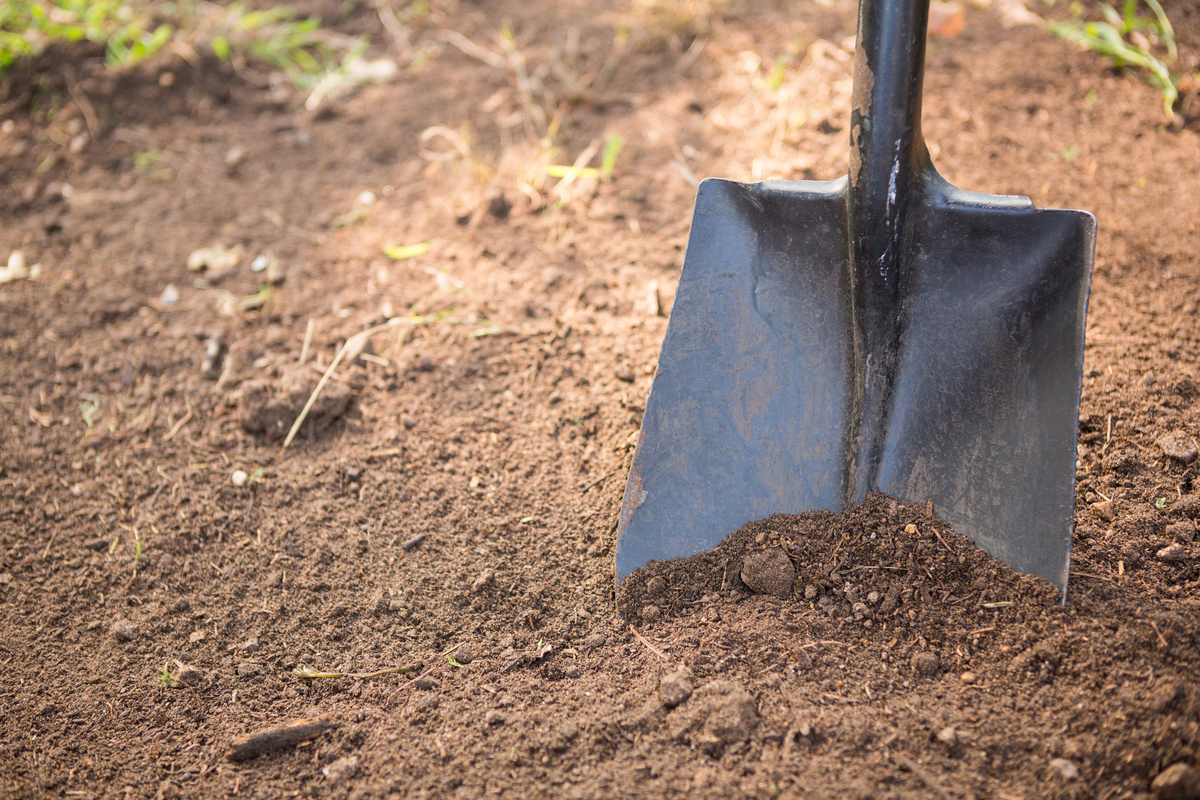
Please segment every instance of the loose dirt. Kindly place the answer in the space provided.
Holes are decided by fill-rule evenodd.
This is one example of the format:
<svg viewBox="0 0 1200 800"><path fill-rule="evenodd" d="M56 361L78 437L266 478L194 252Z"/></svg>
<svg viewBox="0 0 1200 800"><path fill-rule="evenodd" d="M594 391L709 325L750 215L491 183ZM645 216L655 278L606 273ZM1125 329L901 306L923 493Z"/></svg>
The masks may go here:
<svg viewBox="0 0 1200 800"><path fill-rule="evenodd" d="M682 23L649 3L435 4L403 41L389 37L373 4L304 7L402 64L401 76L305 110L305 92L220 63L171 62L115 76L100 73L93 53L55 51L0 86L0 259L19 249L34 275L0 287L0 797L1104 797L1188 796L1200 754L1197 441L1200 437L1197 96L1185 87L1182 119L1164 119L1157 90L1033 26L1004 27L1008 7L966 8L959 34L930 40L924 126L937 167L955 185L1096 212L1100 224L1083 387L1073 562L1065 606L1051 586L1011 573L918 507L878 497L840 516L817 512L750 523L713 553L648 568L615 596L611 575L617 509L683 256L697 177L833 179L846 171L854 6L842 1L690 8ZM343 359L290 448L280 442L349 337L391 319L360 357ZM610 179L584 173L564 187L545 167L567 167L615 134L624 141ZM1192 2L1173 5L1183 72L1198 69L1200 9ZM233 267L188 271L188 254L218 244L243 251ZM244 761L228 758L239 741L280 744ZM470 55L450 30L492 53Z"/></svg>

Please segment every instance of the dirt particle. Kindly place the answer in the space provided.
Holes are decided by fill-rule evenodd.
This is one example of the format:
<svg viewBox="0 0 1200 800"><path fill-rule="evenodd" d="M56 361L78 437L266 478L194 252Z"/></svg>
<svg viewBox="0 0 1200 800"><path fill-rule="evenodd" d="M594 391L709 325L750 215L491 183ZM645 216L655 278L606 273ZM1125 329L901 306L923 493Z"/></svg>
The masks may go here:
<svg viewBox="0 0 1200 800"><path fill-rule="evenodd" d="M477 594L488 591L495 586L495 573L491 570L484 570L475 580L472 584L472 591Z"/></svg>
<svg viewBox="0 0 1200 800"><path fill-rule="evenodd" d="M656 598L660 597L666 592L667 586L665 579L661 576L655 576L646 582L645 591L646 597Z"/></svg>
<svg viewBox="0 0 1200 800"><path fill-rule="evenodd" d="M485 724L490 727L503 725L506 721L506 715L495 709L489 710L485 716Z"/></svg>
<svg viewBox="0 0 1200 800"><path fill-rule="evenodd" d="M1174 514L1180 514L1193 519L1200 518L1200 495L1194 494L1189 494L1181 497L1170 506L1170 511Z"/></svg>
<svg viewBox="0 0 1200 800"><path fill-rule="evenodd" d="M1182 432L1172 432L1159 438L1156 443L1166 457L1180 462L1184 464L1190 464L1195 461L1200 453L1193 438Z"/></svg>
<svg viewBox="0 0 1200 800"><path fill-rule="evenodd" d="M1131 475L1139 473L1145 469L1145 465L1138 451L1134 448L1124 448L1105 457L1102 462L1102 467L1105 472L1121 475Z"/></svg>
<svg viewBox="0 0 1200 800"><path fill-rule="evenodd" d="M664 706L668 708L674 708L687 701L694 689L692 672L686 666L665 675L660 679L659 694Z"/></svg>
<svg viewBox="0 0 1200 800"><path fill-rule="evenodd" d="M1177 542L1184 543L1192 542L1195 538L1196 534L1196 526L1191 520L1183 520L1178 522L1168 525L1166 529L1166 534L1171 537Z"/></svg>
<svg viewBox="0 0 1200 800"><path fill-rule="evenodd" d="M1070 761L1062 758L1052 758L1049 763L1050 768L1058 773L1065 781L1072 781L1079 778L1080 772L1077 766Z"/></svg>
<svg viewBox="0 0 1200 800"><path fill-rule="evenodd" d="M234 471L231 476L231 481L235 487L241 488L245 486L248 481L249 477L247 473L240 469Z"/></svg>
<svg viewBox="0 0 1200 800"><path fill-rule="evenodd" d="M204 673L199 669L193 666L177 662L175 671L173 677L180 683L187 686L195 687L201 685L204 680Z"/></svg>
<svg viewBox="0 0 1200 800"><path fill-rule="evenodd" d="M642 620L649 622L655 621L661 618L662 614L661 609L657 606L652 604L648 604L642 607L640 616Z"/></svg>
<svg viewBox="0 0 1200 800"><path fill-rule="evenodd" d="M128 619L122 618L115 621L111 626L110 630L113 636L119 641L125 642L132 641L136 636L136 628Z"/></svg>
<svg viewBox="0 0 1200 800"><path fill-rule="evenodd" d="M960 678L961 682L967 685L975 684L977 677L975 673L968 671L961 673Z"/></svg>
<svg viewBox="0 0 1200 800"><path fill-rule="evenodd" d="M911 658L910 663L913 673L925 677L931 677L939 672L940 662L936 654L926 651L915 653Z"/></svg>
<svg viewBox="0 0 1200 800"><path fill-rule="evenodd" d="M1163 770L1154 780L1151 785L1151 789L1157 800L1196 800L1200 795L1200 775L1189 765L1185 763L1175 763Z"/></svg>
<svg viewBox="0 0 1200 800"><path fill-rule="evenodd" d="M796 577L796 572L789 558L779 547L748 554L742 563L741 579L753 592L767 594L786 599L791 593L791 589Z"/></svg>
<svg viewBox="0 0 1200 800"><path fill-rule="evenodd" d="M939 742L949 747L953 747L958 741L958 735L956 729L952 726L947 726L938 731L936 738Z"/></svg>
<svg viewBox="0 0 1200 800"><path fill-rule="evenodd" d="M358 771L358 759L354 756L347 756L336 760L322 769L323 776L332 784L337 784L345 781L355 776Z"/></svg>
<svg viewBox="0 0 1200 800"><path fill-rule="evenodd" d="M726 747L747 740L759 723L759 718L753 698L741 685L730 681L718 680L704 685L693 694L684 711L680 709L675 712L679 716L672 726L676 737L698 747L711 757L719 757Z"/></svg>

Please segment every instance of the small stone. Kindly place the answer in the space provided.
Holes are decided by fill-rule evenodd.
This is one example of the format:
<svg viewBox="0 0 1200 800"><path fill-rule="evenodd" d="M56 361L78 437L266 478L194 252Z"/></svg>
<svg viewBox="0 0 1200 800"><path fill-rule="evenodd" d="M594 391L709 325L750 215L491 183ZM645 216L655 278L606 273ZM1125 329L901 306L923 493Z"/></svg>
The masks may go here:
<svg viewBox="0 0 1200 800"><path fill-rule="evenodd" d="M194 644L203 641L206 637L206 632L202 630L196 630L189 635L189 642Z"/></svg>
<svg viewBox="0 0 1200 800"><path fill-rule="evenodd" d="M160 295L159 302L164 306L172 306L179 302L180 296L178 289L173 284L168 283Z"/></svg>
<svg viewBox="0 0 1200 800"><path fill-rule="evenodd" d="M581 677L581 671L575 666L571 666L566 669L565 673L567 677L573 679Z"/></svg>
<svg viewBox="0 0 1200 800"><path fill-rule="evenodd" d="M916 535L919 531L915 524L909 523L904 527L904 533L910 535Z"/></svg>
<svg viewBox="0 0 1200 800"><path fill-rule="evenodd" d="M665 579L661 576L656 576L648 580L645 586L645 592L646 596L655 598L660 597L665 593L667 586Z"/></svg>
<svg viewBox="0 0 1200 800"><path fill-rule="evenodd" d="M805 585L804 592L805 601L813 601L819 596L819 590L817 586L811 583Z"/></svg>
<svg viewBox="0 0 1200 800"><path fill-rule="evenodd" d="M1175 542L1157 551L1156 556L1159 560L1168 563L1179 563L1187 560L1188 556L1186 548L1177 542Z"/></svg>
<svg viewBox="0 0 1200 800"><path fill-rule="evenodd" d="M957 743L958 740L955 728L951 726L947 726L939 731L936 736L938 741L948 746L952 746Z"/></svg>
<svg viewBox="0 0 1200 800"><path fill-rule="evenodd" d="M694 690L693 677L692 671L685 666L665 675L660 679L659 690L660 699L665 707L674 708L687 701Z"/></svg>
<svg viewBox="0 0 1200 800"><path fill-rule="evenodd" d="M286 278L286 270L282 262L273 255L269 257L265 270L265 275L267 282L273 285L279 285L285 282Z"/></svg>
<svg viewBox="0 0 1200 800"><path fill-rule="evenodd" d="M919 675L927 677L935 675L938 671L940 667L940 662L936 654L929 652L918 652L913 655L910 662L913 672Z"/></svg>
<svg viewBox="0 0 1200 800"><path fill-rule="evenodd" d="M354 756L348 756L336 760L322 769L322 773L327 780L332 784L341 783L355 776L358 770L358 759Z"/></svg>
<svg viewBox="0 0 1200 800"><path fill-rule="evenodd" d="M416 421L413 417L407 414L402 414L400 418L401 423L406 430L410 430L415 427Z"/></svg>
<svg viewBox="0 0 1200 800"><path fill-rule="evenodd" d="M451 655L458 663L465 665L471 663L477 656L474 648L469 644L464 643L457 648Z"/></svg>
<svg viewBox="0 0 1200 800"><path fill-rule="evenodd" d="M248 474L242 470L239 469L234 471L231 476L231 480L235 487L242 488L248 482L249 478Z"/></svg>
<svg viewBox="0 0 1200 800"><path fill-rule="evenodd" d="M240 649L247 654L251 654L257 652L260 648L260 644L257 637L252 637L240 645Z"/></svg>
<svg viewBox="0 0 1200 800"><path fill-rule="evenodd" d="M1071 781L1076 780L1080 774L1078 767L1068 760L1061 758L1050 759L1049 766L1060 774L1064 780Z"/></svg>
<svg viewBox="0 0 1200 800"><path fill-rule="evenodd" d="M485 716L485 724L488 726L496 726L503 725L506 721L506 716L501 712L497 710L489 710Z"/></svg>
<svg viewBox="0 0 1200 800"><path fill-rule="evenodd" d="M1183 520L1167 526L1166 530L1166 534L1172 537L1176 542L1185 543L1191 542L1195 539L1196 533L1196 525L1190 520Z"/></svg>
<svg viewBox="0 0 1200 800"><path fill-rule="evenodd" d="M623 382L632 383L635 381L635 374L631 367L627 365L621 365L614 370L614 374L617 379Z"/></svg>
<svg viewBox="0 0 1200 800"><path fill-rule="evenodd" d="M252 677L258 675L262 669L261 665L253 662L243 662L236 667L237 675L242 678Z"/></svg>
<svg viewBox="0 0 1200 800"><path fill-rule="evenodd" d="M975 683L978 677L972 672L968 671L964 672L960 675L960 679L965 685L970 685Z"/></svg>
<svg viewBox="0 0 1200 800"><path fill-rule="evenodd" d="M1190 765L1181 762L1169 766L1158 775L1151 784L1151 789L1157 800L1196 800L1200 795L1200 776Z"/></svg>
<svg viewBox="0 0 1200 800"><path fill-rule="evenodd" d="M1195 461L1200 454L1194 439L1183 432L1173 432L1159 438L1156 443L1167 457L1178 461L1184 464L1189 464Z"/></svg>
<svg viewBox="0 0 1200 800"><path fill-rule="evenodd" d="M867 603L871 605L875 605L879 602L881 598L878 592L872 590L867 596Z"/></svg>
<svg viewBox="0 0 1200 800"><path fill-rule="evenodd" d="M183 664L179 664L174 676L179 683L194 687L199 685L203 682L204 676L202 671L190 665Z"/></svg>
<svg viewBox="0 0 1200 800"><path fill-rule="evenodd" d="M128 620L123 618L114 622L111 627L111 632L117 640L125 642L132 641L136 636L136 630L133 624Z"/></svg>
<svg viewBox="0 0 1200 800"><path fill-rule="evenodd" d="M767 594L786 599L791 595L792 586L796 578L796 572L788 556L779 547L748 554L744 559L740 576L743 583L756 593Z"/></svg>
<svg viewBox="0 0 1200 800"><path fill-rule="evenodd" d="M179 598L174 605L174 611L178 613L187 612L190 608L190 601L186 598Z"/></svg>
<svg viewBox="0 0 1200 800"><path fill-rule="evenodd" d="M1107 522L1111 522L1115 517L1115 513L1112 500L1102 500L1091 505L1092 512L1101 520Z"/></svg>
<svg viewBox="0 0 1200 800"><path fill-rule="evenodd" d="M417 705L419 710L428 711L435 710L440 707L440 699L433 693L427 694L421 698Z"/></svg>

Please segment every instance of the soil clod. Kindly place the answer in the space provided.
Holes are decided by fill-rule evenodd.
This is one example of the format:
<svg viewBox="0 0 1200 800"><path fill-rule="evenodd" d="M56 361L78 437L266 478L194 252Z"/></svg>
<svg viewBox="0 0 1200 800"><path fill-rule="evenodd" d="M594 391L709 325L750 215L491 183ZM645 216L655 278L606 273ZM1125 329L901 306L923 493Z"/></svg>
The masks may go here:
<svg viewBox="0 0 1200 800"><path fill-rule="evenodd" d="M740 577L747 586L757 593L766 594L785 599L791 596L792 586L796 578L796 571L787 555L779 548L771 548L764 551L748 554L743 561Z"/></svg>
<svg viewBox="0 0 1200 800"><path fill-rule="evenodd" d="M1151 789L1157 800L1195 800L1200 797L1200 776L1194 768L1183 762L1170 765L1155 777L1151 785Z"/></svg>
<svg viewBox="0 0 1200 800"><path fill-rule="evenodd" d="M660 679L659 692L663 705L669 708L674 708L687 701L693 691L693 674L686 666L665 675Z"/></svg>

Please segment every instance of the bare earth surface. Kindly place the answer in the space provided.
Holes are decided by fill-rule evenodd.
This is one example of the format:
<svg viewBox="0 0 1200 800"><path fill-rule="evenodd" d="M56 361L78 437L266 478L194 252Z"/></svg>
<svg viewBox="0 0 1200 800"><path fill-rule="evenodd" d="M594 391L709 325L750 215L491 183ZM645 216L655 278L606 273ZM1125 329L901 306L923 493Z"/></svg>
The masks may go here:
<svg viewBox="0 0 1200 800"><path fill-rule="evenodd" d="M683 256L696 177L833 179L846 171L854 6L835 2L747 3L675 34L663 15L613 2L439 6L392 39L371 7L305 6L401 65L398 78L305 110L305 95L220 65L176 62L112 78L78 55L46 54L41 84L19 74L0 90L0 254L20 250L37 275L0 285L0 797L824 797L1135 798L1197 796L1184 767L1200 761L1197 442L1200 437L1199 101L1192 88L1172 123L1153 88L1033 26L1005 27L1001 8L968 8L959 35L930 39L924 126L938 169L958 186L1095 212L1100 228L1087 338L1071 587L1064 607L1048 585L1011 573L927 513L878 495L850 513L777 517L747 526L713 553L638 573L616 601L611 578L617 508ZM281 440L347 338L391 318L403 321L372 334L366 359L342 361L288 450ZM615 134L625 140L610 181L584 174L565 187L544 174ZM299 719L307 726L292 745L233 762L234 741ZM1173 5L1183 69L1197 71L1200 17L1195 2ZM242 250L236 266L188 271L188 254L216 244ZM427 251L397 261L382 248L422 243ZM301 679L296 668L350 676Z"/></svg>

